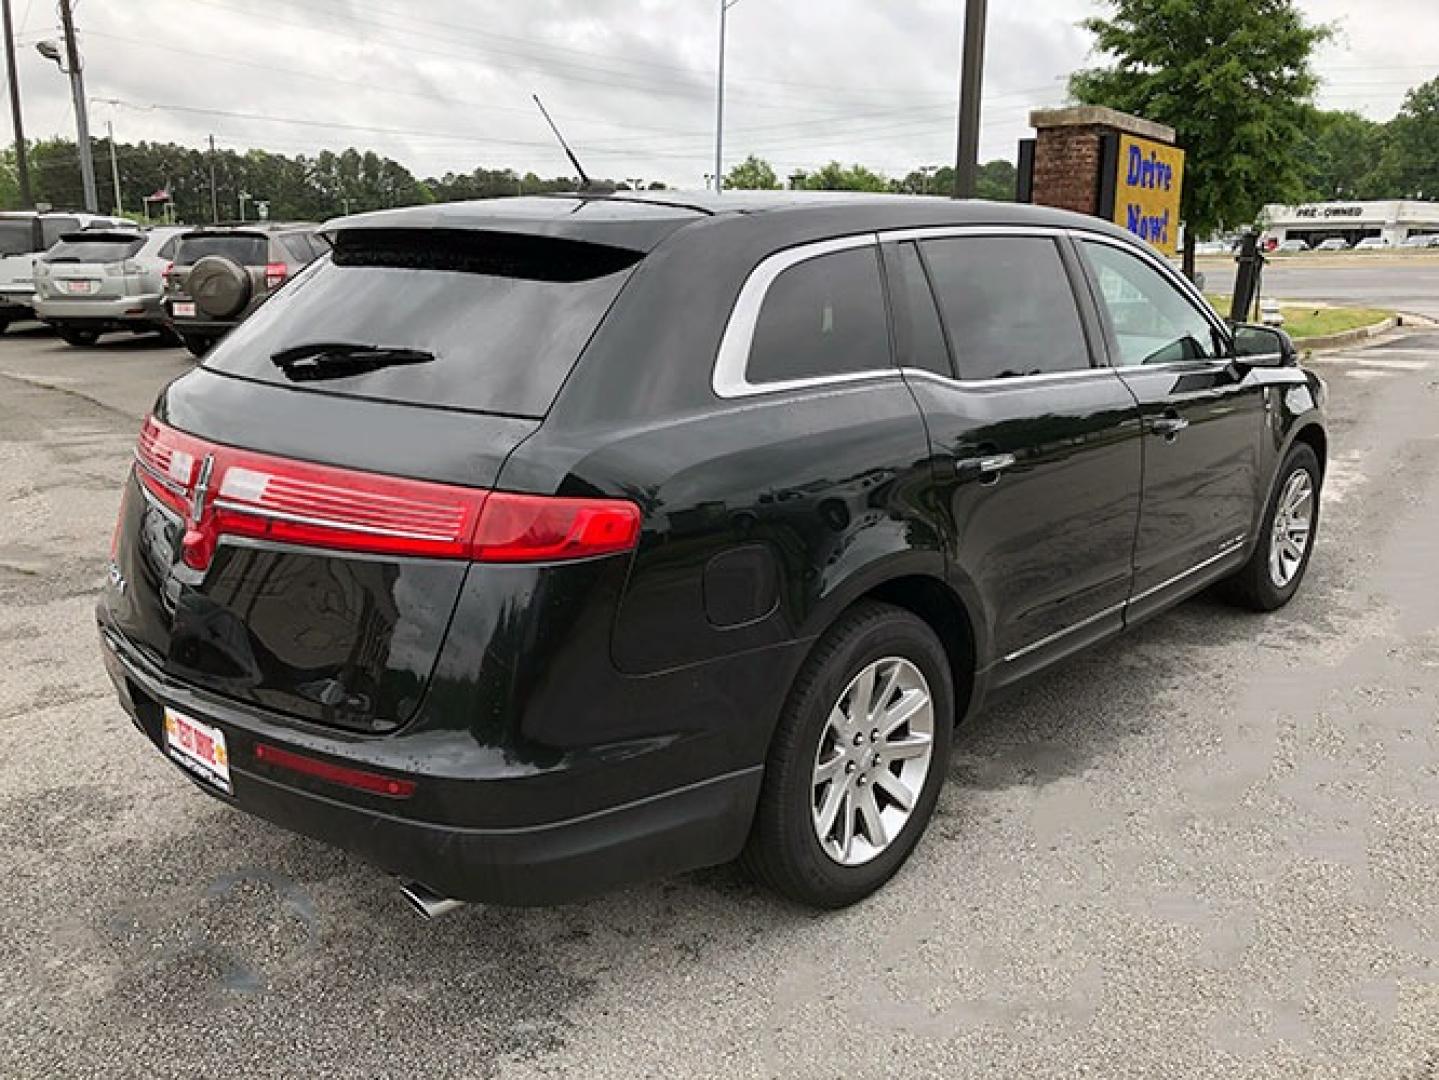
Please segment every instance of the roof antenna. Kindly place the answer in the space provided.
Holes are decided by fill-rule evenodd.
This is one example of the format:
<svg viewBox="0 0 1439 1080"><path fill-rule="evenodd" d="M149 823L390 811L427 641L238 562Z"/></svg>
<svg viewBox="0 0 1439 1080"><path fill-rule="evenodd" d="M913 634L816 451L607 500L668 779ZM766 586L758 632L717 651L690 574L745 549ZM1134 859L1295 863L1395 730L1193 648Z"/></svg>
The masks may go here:
<svg viewBox="0 0 1439 1080"><path fill-rule="evenodd" d="M580 191L587 190L591 185L590 179L550 116L537 94L532 94L533 99L577 172L581 180Z"/></svg>

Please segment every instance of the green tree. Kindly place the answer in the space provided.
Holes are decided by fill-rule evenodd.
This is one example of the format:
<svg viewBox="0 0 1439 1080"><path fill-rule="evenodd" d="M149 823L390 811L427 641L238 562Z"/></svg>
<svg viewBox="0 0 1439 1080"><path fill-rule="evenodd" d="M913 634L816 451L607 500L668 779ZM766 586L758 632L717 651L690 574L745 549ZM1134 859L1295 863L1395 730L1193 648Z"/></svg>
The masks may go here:
<svg viewBox="0 0 1439 1080"><path fill-rule="evenodd" d="M1392 178L1395 196L1414 198L1422 196L1432 199L1439 198L1439 77L1409 91L1398 115L1389 125L1389 138L1385 162L1385 173Z"/></svg>
<svg viewBox="0 0 1439 1080"><path fill-rule="evenodd" d="M732 189L765 190L779 189L780 185L776 174L770 163L751 154L742 162L730 170L725 179L725 186Z"/></svg>
<svg viewBox="0 0 1439 1080"><path fill-rule="evenodd" d="M1300 156L1305 167L1307 196L1316 200L1344 198L1374 199L1391 197L1392 180L1386 177L1382 168L1389 133L1386 125L1369 120L1355 112L1313 110L1305 126L1308 136Z"/></svg>
<svg viewBox="0 0 1439 1080"><path fill-rule="evenodd" d="M834 160L816 172L805 174L799 185L806 190L836 190L874 192L888 192L892 188L888 179L858 163L847 167Z"/></svg>
<svg viewBox="0 0 1439 1080"><path fill-rule="evenodd" d="M1311 64L1315 48L1332 34L1329 26L1309 24L1293 0L1103 0L1112 17L1089 18L1081 24L1094 35L1099 52L1113 61L1107 66L1075 73L1070 80L1071 94L1082 103L1108 106L1172 126L1188 156L1180 216L1185 223L1184 269L1192 276L1196 237L1252 222L1265 202L1302 195L1306 183L1298 148L1304 143L1303 126L1317 83Z"/></svg>

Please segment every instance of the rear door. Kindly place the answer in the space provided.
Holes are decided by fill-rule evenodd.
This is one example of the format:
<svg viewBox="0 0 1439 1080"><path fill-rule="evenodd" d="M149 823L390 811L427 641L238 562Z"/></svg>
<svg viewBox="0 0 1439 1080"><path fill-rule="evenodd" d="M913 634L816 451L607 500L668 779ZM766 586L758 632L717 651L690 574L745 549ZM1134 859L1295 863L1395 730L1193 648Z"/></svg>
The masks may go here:
<svg viewBox="0 0 1439 1080"><path fill-rule="evenodd" d="M1193 578L1242 546L1249 535L1260 499L1259 451L1267 404L1264 388L1231 363L1228 333L1163 262L1119 241L1088 237L1078 242L1103 317L1112 362L1139 404L1144 424L1144 495L1134 554L1134 616L1140 616L1169 602L1175 593L1187 591Z"/></svg>
<svg viewBox="0 0 1439 1080"><path fill-rule="evenodd" d="M1120 628L1131 577L1130 558L1138 515L1141 474L1138 414L1132 397L1114 371L1096 364L1087 299L1073 290L1079 271L1056 235L958 230L948 233L927 232L889 246L890 279L907 375L928 421L955 564L981 595L998 659L997 683L1003 683ZM937 300L943 334L928 326Z"/></svg>

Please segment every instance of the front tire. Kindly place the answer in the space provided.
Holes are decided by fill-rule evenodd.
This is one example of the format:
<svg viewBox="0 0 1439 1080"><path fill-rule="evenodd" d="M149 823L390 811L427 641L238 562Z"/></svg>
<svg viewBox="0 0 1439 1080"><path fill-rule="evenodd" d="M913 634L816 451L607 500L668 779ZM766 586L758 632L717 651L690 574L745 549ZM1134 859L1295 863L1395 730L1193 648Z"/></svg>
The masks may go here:
<svg viewBox="0 0 1439 1080"><path fill-rule="evenodd" d="M64 342L72 346L89 347L96 344L100 336L98 332L89 330L60 330L59 335Z"/></svg>
<svg viewBox="0 0 1439 1080"><path fill-rule="evenodd" d="M945 649L929 626L906 610L866 601L849 611L822 637L796 678L770 749L757 814L742 861L758 879L794 901L819 908L840 908L854 903L880 888L906 861L929 822L946 772L955 720L953 681Z"/></svg>
<svg viewBox="0 0 1439 1080"><path fill-rule="evenodd" d="M1252 553L1244 567L1224 583L1223 590L1227 598L1239 606L1261 612L1275 611L1289 602L1297 591L1307 570L1319 521L1319 504L1322 475L1317 455L1311 447L1301 443L1292 448L1284 459Z"/></svg>
<svg viewBox="0 0 1439 1080"><path fill-rule="evenodd" d="M181 334L180 337L186 349L197 359L201 358L207 353L214 343L213 339L205 336L193 334Z"/></svg>

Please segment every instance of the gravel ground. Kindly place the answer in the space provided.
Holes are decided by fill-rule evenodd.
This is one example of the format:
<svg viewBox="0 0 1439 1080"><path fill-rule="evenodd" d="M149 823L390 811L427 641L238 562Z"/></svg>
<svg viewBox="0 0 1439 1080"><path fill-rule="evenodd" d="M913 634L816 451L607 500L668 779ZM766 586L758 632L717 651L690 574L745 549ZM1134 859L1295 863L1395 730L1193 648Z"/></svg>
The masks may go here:
<svg viewBox="0 0 1439 1080"><path fill-rule="evenodd" d="M1439 333L1316 362L1330 383L1333 453L1319 546L1306 585L1290 608L1272 617L1245 616L1203 596L1033 683L961 732L937 816L910 866L877 897L845 913L817 915L782 904L726 867L551 911L469 908L431 925L415 919L384 874L206 800L134 732L110 695L91 617L133 434L157 387L189 365L180 352L137 341L78 351L34 331L0 340L0 876L0 1077L883 1077L1312 1077L1432 1080L1439 1076L1439 547Z"/></svg>

